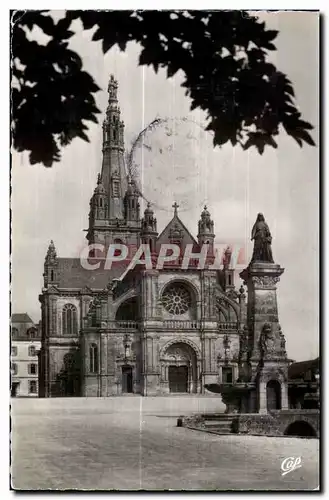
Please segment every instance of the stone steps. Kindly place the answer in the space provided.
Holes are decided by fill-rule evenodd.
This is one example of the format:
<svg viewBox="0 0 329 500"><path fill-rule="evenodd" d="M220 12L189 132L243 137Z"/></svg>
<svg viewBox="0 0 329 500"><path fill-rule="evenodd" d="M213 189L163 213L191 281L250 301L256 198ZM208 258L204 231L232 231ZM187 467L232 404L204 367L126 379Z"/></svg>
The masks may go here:
<svg viewBox="0 0 329 500"><path fill-rule="evenodd" d="M233 420L236 416L235 414L229 415L231 414L218 413L210 414L212 413L202 414L203 419L202 420L202 426L199 427L200 430L217 434L232 434L232 424Z"/></svg>
<svg viewBox="0 0 329 500"><path fill-rule="evenodd" d="M233 414L213 412L214 413L206 412L208 413L197 414L189 416L184 418L180 417L177 422L177 426L183 426L187 427L191 429L217 434L229 434L234 433L233 426L233 421L236 419L237 415Z"/></svg>

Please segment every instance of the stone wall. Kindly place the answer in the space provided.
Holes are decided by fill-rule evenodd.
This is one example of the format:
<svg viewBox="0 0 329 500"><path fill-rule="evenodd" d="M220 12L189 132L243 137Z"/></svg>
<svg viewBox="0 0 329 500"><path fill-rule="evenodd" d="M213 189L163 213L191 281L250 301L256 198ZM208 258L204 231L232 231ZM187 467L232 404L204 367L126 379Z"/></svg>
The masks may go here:
<svg viewBox="0 0 329 500"><path fill-rule="evenodd" d="M291 423L298 422L305 422L313 428L318 438L320 434L320 417L319 410L292 410L282 411L278 410L267 414L239 414L234 420L233 425L235 433L257 435L283 436Z"/></svg>
<svg viewBox="0 0 329 500"><path fill-rule="evenodd" d="M232 421L232 433L241 434L257 435L276 436L284 436L289 426L294 423L301 422L305 423L311 426L317 437L320 437L320 415L319 410L289 410L285 411L276 411L266 414L262 414L256 413L252 414L224 415L228 419ZM215 413L210 416L206 414L199 414L188 416L183 416L178 419L177 426L190 427L196 429L207 430L207 421L210 417L212 423L220 422L224 416L221 412L216 417Z"/></svg>

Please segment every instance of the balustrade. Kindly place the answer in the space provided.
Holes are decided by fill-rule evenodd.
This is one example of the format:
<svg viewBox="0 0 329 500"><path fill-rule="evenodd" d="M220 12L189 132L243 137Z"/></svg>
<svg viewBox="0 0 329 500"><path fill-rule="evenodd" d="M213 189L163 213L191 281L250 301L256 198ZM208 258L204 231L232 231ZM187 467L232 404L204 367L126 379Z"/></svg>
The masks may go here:
<svg viewBox="0 0 329 500"><path fill-rule="evenodd" d="M163 321L163 326L168 329L175 329L179 330L180 329L199 329L200 327L200 323L199 321L183 320L167 320Z"/></svg>
<svg viewBox="0 0 329 500"><path fill-rule="evenodd" d="M222 322L218 323L218 329L221 330L230 331L234 330L234 331L238 330L238 323L236 322Z"/></svg>

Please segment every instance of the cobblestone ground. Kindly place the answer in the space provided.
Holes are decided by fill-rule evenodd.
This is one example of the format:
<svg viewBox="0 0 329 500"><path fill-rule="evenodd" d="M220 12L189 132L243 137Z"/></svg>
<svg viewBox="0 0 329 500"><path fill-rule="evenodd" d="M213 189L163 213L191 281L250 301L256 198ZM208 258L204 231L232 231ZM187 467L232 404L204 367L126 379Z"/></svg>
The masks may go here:
<svg viewBox="0 0 329 500"><path fill-rule="evenodd" d="M224 410L219 399L202 397L169 398L143 398L137 397L103 398L12 400L12 486L16 489L51 489L186 490L230 490L235 489L306 490L315 489L319 483L319 441L315 439L279 438L228 435L218 436L176 427L177 416L205 410L209 411ZM303 466L281 477L280 465L284 458L301 456Z"/></svg>

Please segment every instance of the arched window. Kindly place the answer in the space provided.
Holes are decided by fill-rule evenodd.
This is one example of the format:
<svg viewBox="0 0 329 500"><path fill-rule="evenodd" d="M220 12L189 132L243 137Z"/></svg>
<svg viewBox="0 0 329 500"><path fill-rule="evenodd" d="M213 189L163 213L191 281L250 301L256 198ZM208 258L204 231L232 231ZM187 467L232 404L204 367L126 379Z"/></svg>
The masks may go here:
<svg viewBox="0 0 329 500"><path fill-rule="evenodd" d="M28 338L33 339L38 337L38 330L34 327L32 327L27 330L26 334Z"/></svg>
<svg viewBox="0 0 329 500"><path fill-rule="evenodd" d="M77 335L78 330L77 319L77 310L75 306L71 304L67 304L63 307L62 314L63 335Z"/></svg>
<svg viewBox="0 0 329 500"><path fill-rule="evenodd" d="M54 272L55 271L51 270L51 281L54 281Z"/></svg>
<svg viewBox="0 0 329 500"><path fill-rule="evenodd" d="M90 372L93 373L97 373L98 371L98 349L96 344L91 344L89 350Z"/></svg>
<svg viewBox="0 0 329 500"><path fill-rule="evenodd" d="M119 183L119 182L115 180L116 181L113 181L112 187L113 193L113 197L118 198L120 196Z"/></svg>

